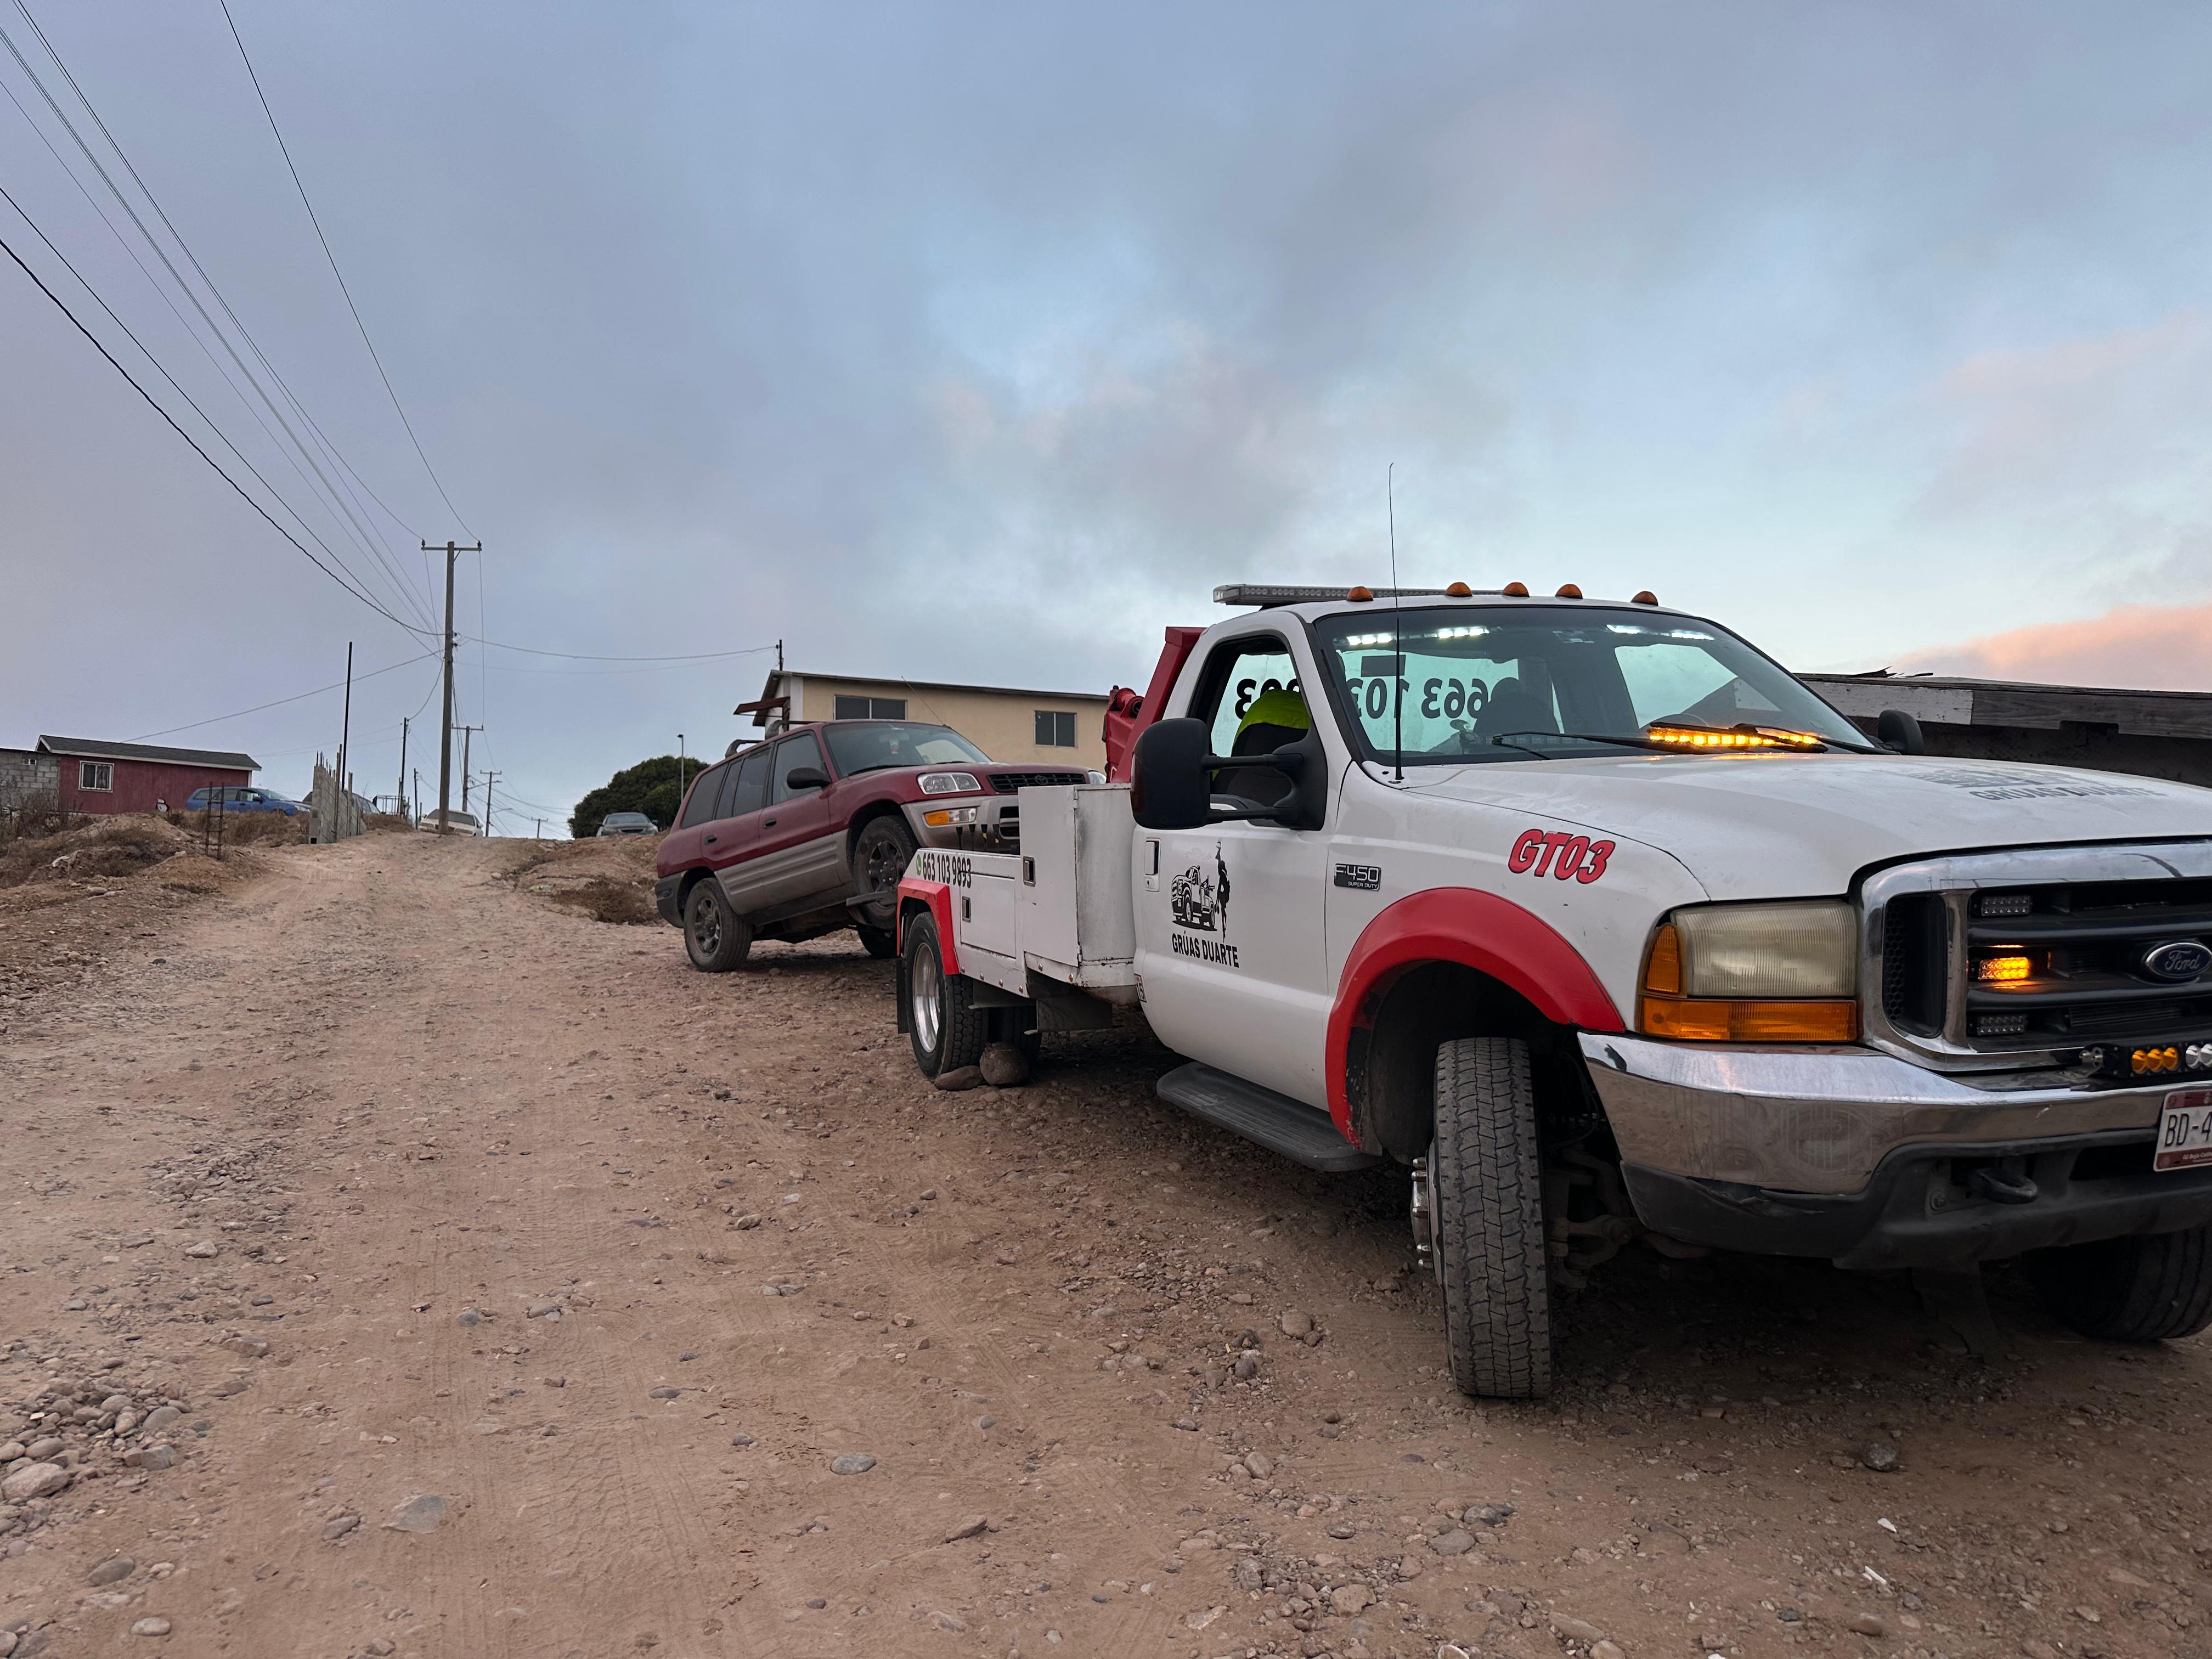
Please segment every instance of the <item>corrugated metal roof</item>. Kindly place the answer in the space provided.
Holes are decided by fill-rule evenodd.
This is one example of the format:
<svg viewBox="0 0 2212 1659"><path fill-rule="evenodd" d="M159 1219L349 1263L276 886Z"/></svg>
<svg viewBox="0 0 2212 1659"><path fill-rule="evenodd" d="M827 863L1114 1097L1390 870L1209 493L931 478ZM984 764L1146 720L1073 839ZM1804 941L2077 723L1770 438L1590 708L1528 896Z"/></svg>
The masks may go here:
<svg viewBox="0 0 2212 1659"><path fill-rule="evenodd" d="M260 769L252 756L234 751L210 751L104 740L41 735L37 741L40 751L58 755L117 760L130 760L252 772Z"/></svg>

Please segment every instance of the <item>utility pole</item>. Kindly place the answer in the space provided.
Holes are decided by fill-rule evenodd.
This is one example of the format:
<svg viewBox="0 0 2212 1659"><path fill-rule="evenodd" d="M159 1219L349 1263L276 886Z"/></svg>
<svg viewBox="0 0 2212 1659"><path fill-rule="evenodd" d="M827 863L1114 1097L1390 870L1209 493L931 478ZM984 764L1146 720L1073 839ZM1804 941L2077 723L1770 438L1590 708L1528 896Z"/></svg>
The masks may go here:
<svg viewBox="0 0 2212 1659"><path fill-rule="evenodd" d="M353 666L354 642L349 641L341 742L338 752L339 793L342 799L337 812L337 823L342 826L347 820L348 815L342 802L343 797L350 793L349 743L350 690Z"/></svg>
<svg viewBox="0 0 2212 1659"><path fill-rule="evenodd" d="M403 739L398 783L400 812L403 817L409 817L406 791L407 779L407 751L410 717L403 717Z"/></svg>
<svg viewBox="0 0 2212 1659"><path fill-rule="evenodd" d="M465 550L450 539L442 545L447 558L446 581L445 628L442 650L443 707L441 726L438 834L444 835L450 830L445 816L450 805L450 741L453 714L454 599L454 570L458 551L482 552L481 540ZM422 542L422 551L435 550L434 544Z"/></svg>
<svg viewBox="0 0 2212 1659"><path fill-rule="evenodd" d="M534 820L533 842L542 841L542 827L544 820L541 816Z"/></svg>
<svg viewBox="0 0 2212 1659"><path fill-rule="evenodd" d="M678 799L680 806L684 792L685 765L684 748L685 734L678 732L678 749L679 764Z"/></svg>
<svg viewBox="0 0 2212 1659"><path fill-rule="evenodd" d="M471 781L470 771L470 757L473 731L483 728L480 726L461 726L453 728L462 732L464 738L463 794L462 809L465 812L469 810Z"/></svg>
<svg viewBox="0 0 2212 1659"><path fill-rule="evenodd" d="M493 813L493 783L500 774L495 769L488 769L484 780L486 800L481 832L487 837L490 835Z"/></svg>
<svg viewBox="0 0 2212 1659"><path fill-rule="evenodd" d="M413 773L413 793L410 798L414 806L413 822L419 823L419 811L421 790L419 768Z"/></svg>

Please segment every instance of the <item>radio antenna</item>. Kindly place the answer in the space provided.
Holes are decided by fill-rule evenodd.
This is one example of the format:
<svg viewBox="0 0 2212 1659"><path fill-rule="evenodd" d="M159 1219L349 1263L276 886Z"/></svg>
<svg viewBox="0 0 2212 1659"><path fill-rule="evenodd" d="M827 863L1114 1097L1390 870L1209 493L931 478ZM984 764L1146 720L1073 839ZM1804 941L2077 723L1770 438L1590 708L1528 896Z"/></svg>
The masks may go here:
<svg viewBox="0 0 2212 1659"><path fill-rule="evenodd" d="M1390 568L1394 620L1393 632L1394 782L1402 783L1402 703L1406 683L1402 640L1402 600L1396 565L1395 531L1395 460L1386 471L1386 504L1389 515Z"/></svg>

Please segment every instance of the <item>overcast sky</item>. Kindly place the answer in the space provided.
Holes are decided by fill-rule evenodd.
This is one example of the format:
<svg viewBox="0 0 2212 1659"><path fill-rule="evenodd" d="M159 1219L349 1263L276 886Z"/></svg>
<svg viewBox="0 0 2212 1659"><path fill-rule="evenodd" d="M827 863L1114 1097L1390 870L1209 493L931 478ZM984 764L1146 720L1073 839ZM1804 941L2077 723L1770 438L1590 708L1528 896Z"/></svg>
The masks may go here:
<svg viewBox="0 0 2212 1659"><path fill-rule="evenodd" d="M0 181L237 447L390 610L433 605L420 538L485 540L459 567L465 635L608 658L733 650L783 641L794 667L1091 690L1146 678L1163 624L1214 620L1217 581L1386 579L1385 468L1396 461L1401 578L1659 594L1726 620L1798 668L1900 666L2207 689L2212 592L2212 233L2203 204L2212 164L2212 7L2118 4L788 7L231 2L234 15L373 338L461 519L448 512L400 428L307 222L216 0L28 1L32 15L268 361L370 489L359 514L393 571L358 548L215 367L231 367L11 57L1 59ZM324 685L428 648L321 575L190 452L12 264L0 260L0 744L53 733L132 738ZM675 746L719 753L772 657L668 669L537 657L467 647L461 714L488 728L475 759L552 817L617 766ZM297 787L340 726L333 693L163 739L252 750L276 787ZM403 714L436 725L427 661L356 687L356 782L391 792ZM187 427L289 523L10 209L0 233ZM127 191L133 189L19 12L0 0L0 23Z"/></svg>

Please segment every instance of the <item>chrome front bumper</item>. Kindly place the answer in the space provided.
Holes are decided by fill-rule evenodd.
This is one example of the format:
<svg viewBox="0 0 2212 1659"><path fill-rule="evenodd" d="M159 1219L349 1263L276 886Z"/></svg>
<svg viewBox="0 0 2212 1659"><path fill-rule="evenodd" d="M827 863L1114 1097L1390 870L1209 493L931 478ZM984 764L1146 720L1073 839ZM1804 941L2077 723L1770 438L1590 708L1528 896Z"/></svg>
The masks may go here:
<svg viewBox="0 0 2212 1659"><path fill-rule="evenodd" d="M1906 1147L1941 1151L2155 1129L2163 1098L2176 1084L2120 1088L2092 1083L2081 1070L1943 1074L1859 1047L1768 1048L1672 1044L1615 1035L1583 1034L1579 1042L1625 1163L1667 1174L1793 1193L1837 1195L1860 1193L1888 1157Z"/></svg>

